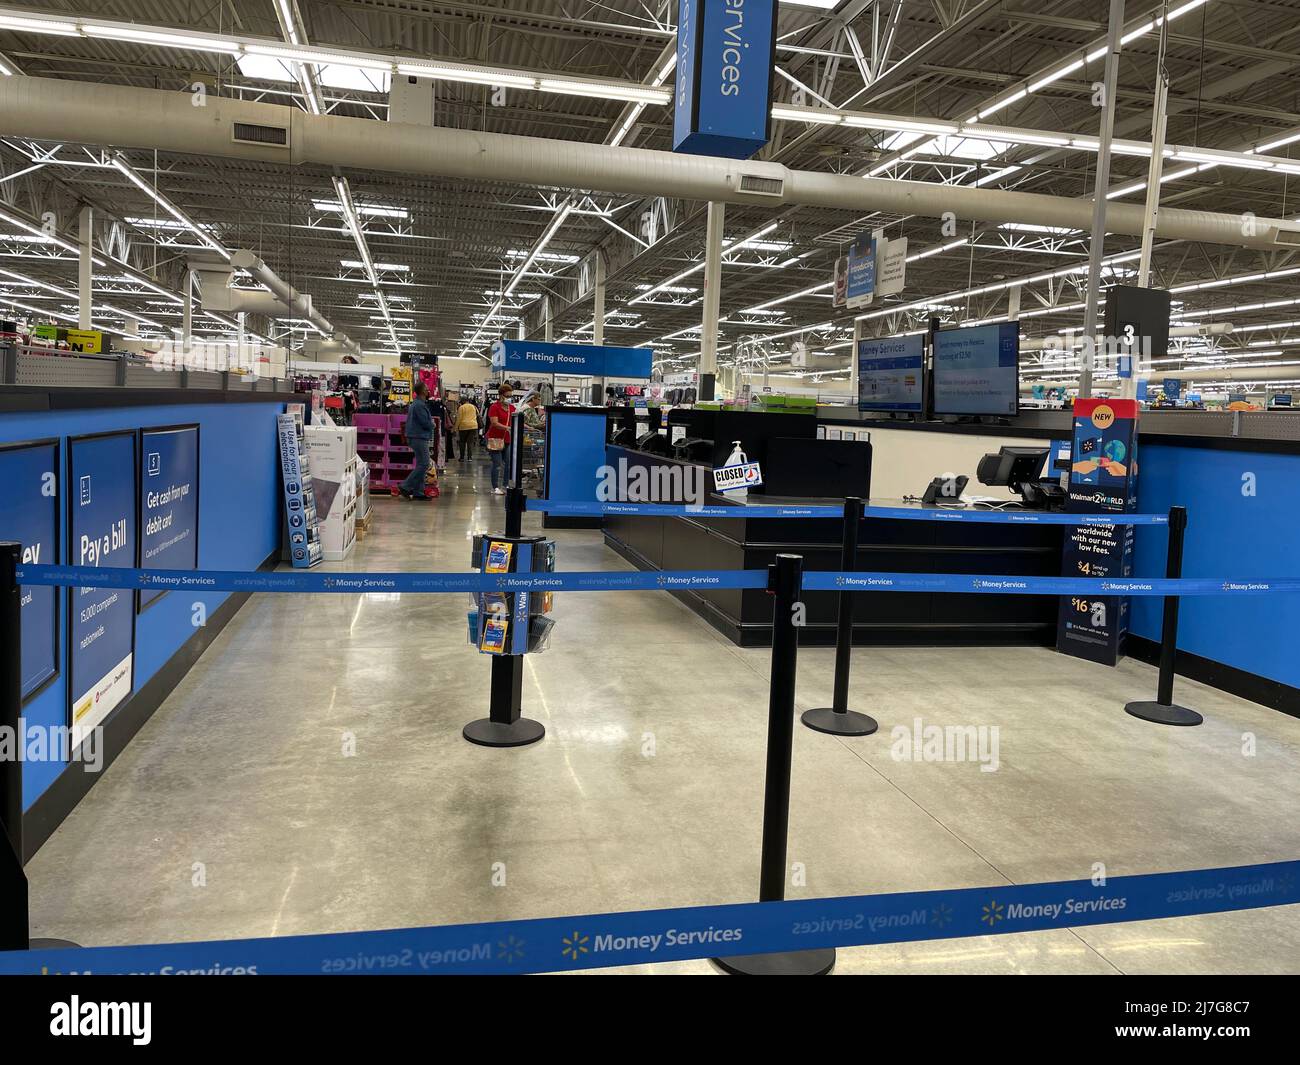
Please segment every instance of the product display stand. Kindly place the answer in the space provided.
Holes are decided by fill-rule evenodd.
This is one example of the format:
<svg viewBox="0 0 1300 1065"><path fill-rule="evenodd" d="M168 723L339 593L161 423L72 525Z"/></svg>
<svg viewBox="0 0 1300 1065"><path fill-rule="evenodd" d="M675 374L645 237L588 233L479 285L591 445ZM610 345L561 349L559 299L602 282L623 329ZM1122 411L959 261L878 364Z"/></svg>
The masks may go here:
<svg viewBox="0 0 1300 1065"><path fill-rule="evenodd" d="M0 760L0 816L3 820L4 838L0 842L0 909L0 950L19 950L76 947L77 943L60 939L29 939L29 884L24 869L22 779L23 761L16 756ZM21 559L22 545L16 542L0 542L0 727L22 744L21 709L21 590L16 579L16 571Z"/></svg>
<svg viewBox="0 0 1300 1065"><path fill-rule="evenodd" d="M848 589L839 591L833 701L833 706L807 710L800 719L807 728L828 734L848 736L865 736L876 732L879 726L877 721L869 716L847 708L853 637L853 593ZM864 510L864 501L857 497L847 497L844 504L841 572L853 572L856 568L859 532Z"/></svg>
<svg viewBox="0 0 1300 1065"><path fill-rule="evenodd" d="M1125 709L1128 714L1147 721L1176 726L1195 726L1203 723L1203 716L1197 711L1172 703L1177 641L1179 596L1165 596L1159 662L1158 692L1156 701L1136 701L1126 704ZM1184 538L1187 522L1186 508L1175 506L1170 509L1168 522L1169 542L1167 557L1166 576L1171 579L1181 578Z"/></svg>
<svg viewBox="0 0 1300 1065"><path fill-rule="evenodd" d="M540 722L521 716L523 658L521 654L496 654L492 659L489 717L470 722L463 729L463 737L474 744L491 747L515 747L540 741L545 735L545 727ZM506 490L506 534L493 540L515 544L541 544L543 537L521 537L524 500L522 490L512 486ZM526 591L514 594L527 596Z"/></svg>
<svg viewBox="0 0 1300 1065"><path fill-rule="evenodd" d="M787 852L798 639L793 613L802 588L802 556L779 553L769 571L769 590L774 593L773 631L759 901L783 901L787 868ZM739 975L825 975L831 971L836 957L834 948L817 948L808 950L724 957L712 959L726 972Z"/></svg>

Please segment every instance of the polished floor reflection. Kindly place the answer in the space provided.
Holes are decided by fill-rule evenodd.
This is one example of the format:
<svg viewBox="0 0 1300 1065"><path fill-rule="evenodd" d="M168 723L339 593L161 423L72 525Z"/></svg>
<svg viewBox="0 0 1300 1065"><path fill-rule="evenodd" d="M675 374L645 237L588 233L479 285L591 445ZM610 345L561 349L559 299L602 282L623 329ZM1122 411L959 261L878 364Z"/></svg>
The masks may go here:
<svg viewBox="0 0 1300 1065"><path fill-rule="evenodd" d="M98 945L323 932L753 900L757 885L767 697L767 651L737 649L663 593L565 593L557 597L552 649L525 660L524 708L548 727L543 743L517 750L484 750L461 739L462 724L487 712L488 661L466 644L467 595L262 595L252 598L85 800L30 863L33 932ZM805 871L790 898L1086 878L1100 862L1110 875L1300 858L1300 721L1182 680L1178 697L1207 715L1201 729L1161 728L1124 715L1124 701L1154 692L1154 671L1131 661L1107 670L1038 649L858 649L854 660L852 704L882 720L878 735L848 740L796 729L789 858ZM842 951L837 972L910 973L1294 972L1300 970L1300 906L1225 915ZM343 569L467 570L472 532L502 528L503 500L491 495L484 466L451 467L441 499L425 504L378 499L372 530ZM983 753L959 762L904 758L890 730L916 728L969 724L987 730ZM594 531L558 532L560 569L626 569ZM828 704L833 651L807 648L800 654L799 708ZM704 962L642 967L641 971L710 971Z"/></svg>

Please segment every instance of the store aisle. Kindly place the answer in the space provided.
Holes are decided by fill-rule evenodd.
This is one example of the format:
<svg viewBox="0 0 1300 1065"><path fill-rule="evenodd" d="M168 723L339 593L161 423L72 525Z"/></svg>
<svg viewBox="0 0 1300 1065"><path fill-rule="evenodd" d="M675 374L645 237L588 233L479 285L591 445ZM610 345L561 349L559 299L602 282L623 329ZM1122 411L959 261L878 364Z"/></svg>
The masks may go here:
<svg viewBox="0 0 1300 1065"><path fill-rule="evenodd" d="M660 593L562 593L551 650L525 660L524 709L547 725L546 741L520 750L487 750L464 742L460 727L487 712L488 662L466 643L467 597L449 595L254 596L100 782L30 864L34 934L65 936L89 945L307 933L753 900L757 881L767 698L767 652L734 648L674 599ZM1110 875L1298 857L1300 829L1278 801L1300 773L1300 722L1181 680L1179 693L1208 717L1202 730L1160 729L1123 715L1123 700L1154 688L1153 671L1131 662L1109 671L1038 649L860 649L855 656L852 704L883 720L878 736L847 741L796 729L790 857L803 870L790 898L1090 877L1096 862ZM840 971L1088 972L1293 970L1300 955L1300 906L1210 917L841 952ZM441 498L425 504L378 498L373 528L343 569L467 570L472 533L502 528L504 509L482 461L449 464ZM901 761L891 753L890 728L921 723L997 728L996 764ZM596 531L556 532L560 569L626 569ZM824 705L831 692L831 649L801 652L799 706ZM705 971L702 961L667 968Z"/></svg>

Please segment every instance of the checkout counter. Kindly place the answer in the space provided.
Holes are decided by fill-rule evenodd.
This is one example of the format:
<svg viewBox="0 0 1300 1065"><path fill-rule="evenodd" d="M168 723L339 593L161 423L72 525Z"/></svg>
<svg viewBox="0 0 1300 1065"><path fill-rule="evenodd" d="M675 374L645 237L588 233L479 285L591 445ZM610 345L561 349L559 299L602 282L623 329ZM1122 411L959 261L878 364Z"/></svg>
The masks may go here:
<svg viewBox="0 0 1300 1065"><path fill-rule="evenodd" d="M832 518L772 518L649 517L609 515L604 518L605 543L642 570L762 569L780 552L803 555L805 570L839 571L843 522ZM860 531L857 570L1059 576L1063 526L955 523L865 518ZM1027 643L1049 645L1055 641L1057 600L1040 596L864 592L854 594L854 638L857 643L922 644L956 643L971 644ZM763 646L771 640L771 598L762 590L685 590L671 593L739 646ZM830 645L835 641L838 596L832 592L806 592L807 622L800 639L806 645ZM744 503L711 494L705 502L745 507L764 504L839 505L843 499L750 494ZM608 448L611 463L673 462L617 447ZM873 498L871 505L919 509L923 504Z"/></svg>
<svg viewBox="0 0 1300 1065"><path fill-rule="evenodd" d="M662 424L659 409L555 408L548 433L548 498L587 502L597 498L594 471L601 465L614 470L644 468L644 483L660 487L656 503L688 503L693 500L735 506L781 503L841 505L845 494L871 495L871 446L868 442L819 438L817 418L810 414L673 410ZM839 570L842 521L824 518L738 518L622 516L571 518L547 515L546 526L583 524L603 529L606 544L641 570L733 570L765 568L778 553L800 553L806 570ZM858 569L880 571L1059 576L1063 526L955 523L866 518L860 531ZM855 641L863 643L926 644L949 643L1051 645L1055 640L1057 601L1037 596L864 592L855 596ZM771 643L771 599L761 590L684 590L671 593L735 643L746 647ZM738 439L750 460L760 462L766 482L762 492L751 491L746 502L713 494L711 468L723 465ZM805 644L832 644L835 637L837 598L832 592L806 593L807 625L800 637ZM878 506L921 507L920 503L896 498L870 500Z"/></svg>
<svg viewBox="0 0 1300 1065"><path fill-rule="evenodd" d="M1159 514L1178 504L1188 511L1184 576L1246 579L1300 576L1294 532L1300 521L1300 414L1288 412L1143 411L1140 418L1138 511ZM971 477L967 491L1013 499L1011 491L978 485L980 459L1003 448L1047 447L1071 437L1070 412L1024 410L1007 425L907 422L835 408L795 416L804 436L870 432L872 454L871 490L878 505L921 494L932 478L948 471ZM1191 597L1181 603L1177 667L1179 673L1300 718L1300 656L1293 655L1291 634L1300 631L1300 595L1267 600ZM780 550L801 553L808 569L837 570L841 523L832 519L607 518L554 520L603 526L607 545L643 569L730 569L762 567ZM1063 526L865 520L858 563L860 569L1059 576ZM855 640L862 642L929 644L949 642L1054 644L1057 603L1055 597L861 592L855 597ZM671 411L664 430L712 440L716 446L689 460L610 441L614 424L604 408L556 408L565 429L549 433L554 465L548 472L552 499L592 501L599 467L620 461L704 467L746 434L743 421L708 427L709 411ZM770 602L764 592L679 592L679 598L738 644L762 644L769 638ZM1130 656L1154 662L1160 637L1161 603L1158 598L1134 597L1124 650ZM1163 576L1168 534L1158 526L1135 529L1134 575ZM808 593L809 625L800 638L806 643L830 643L833 637L834 596ZM761 440L748 452L770 469ZM781 415L726 412L731 419L777 417ZM773 495L751 495L752 503L777 501ZM823 502L807 491L799 502Z"/></svg>

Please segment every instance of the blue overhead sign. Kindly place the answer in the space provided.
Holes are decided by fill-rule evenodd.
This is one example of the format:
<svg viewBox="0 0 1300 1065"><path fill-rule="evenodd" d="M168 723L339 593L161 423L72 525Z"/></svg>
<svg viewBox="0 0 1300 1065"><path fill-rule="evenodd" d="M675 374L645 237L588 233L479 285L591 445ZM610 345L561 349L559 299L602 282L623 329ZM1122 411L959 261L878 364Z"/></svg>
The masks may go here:
<svg viewBox="0 0 1300 1065"><path fill-rule="evenodd" d="M675 78L673 151L740 159L752 157L769 139L771 83L773 77L776 21L776 0L679 0L676 74Z"/></svg>
<svg viewBox="0 0 1300 1065"><path fill-rule="evenodd" d="M553 343L499 339L493 342L491 349L492 369L509 372L566 374L576 376L631 378L650 378L654 349L604 346L570 343Z"/></svg>
<svg viewBox="0 0 1300 1065"><path fill-rule="evenodd" d="M852 308L861 303L869 303L875 290L877 241L872 233L866 233L859 236L850 247L847 270L846 305Z"/></svg>

